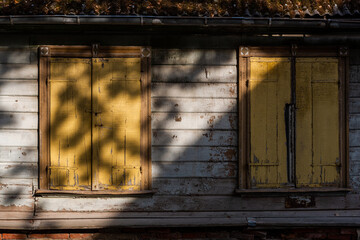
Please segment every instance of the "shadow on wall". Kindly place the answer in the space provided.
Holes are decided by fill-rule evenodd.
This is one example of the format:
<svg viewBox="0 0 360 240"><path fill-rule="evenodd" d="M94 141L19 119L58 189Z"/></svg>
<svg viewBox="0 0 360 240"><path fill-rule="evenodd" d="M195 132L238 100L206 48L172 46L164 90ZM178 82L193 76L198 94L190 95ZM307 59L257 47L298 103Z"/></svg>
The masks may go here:
<svg viewBox="0 0 360 240"><path fill-rule="evenodd" d="M35 49L21 49L2 47L0 49L0 151L0 209L3 211L29 211L28 218L32 217L32 213L34 205L32 195L33 186L37 186L37 128L38 126L37 121L38 117L37 112L37 61Z"/></svg>
<svg viewBox="0 0 360 240"><path fill-rule="evenodd" d="M32 202L22 209L29 212L28 218L40 216L46 217L46 213L50 211L60 212L63 217L70 211L103 212L107 217L103 221L104 226L112 227L118 223L117 218L130 217L134 212L148 214L159 212L164 216L172 212L225 211L242 210L241 199L232 197L234 190L237 186L237 148L238 144L237 89L237 59L235 50L154 50L152 58L152 176L153 188L158 193L148 197L60 198L55 197L37 198L36 206L30 193L18 190L10 191L2 190L2 205L10 207L5 210L17 209L19 199L23 199L20 205L27 201ZM38 158L30 159L37 151L34 145L19 154L20 163L10 162L14 167L9 168L4 165L1 181L10 188L14 188L15 182L34 182L38 175L34 168ZM61 114L71 106L82 110L87 99L85 92L79 91L70 84L60 89L57 96L62 101L54 112L53 132L66 131L67 115ZM4 136L37 132L35 127L29 127L29 116L37 115L36 111L29 113L18 113L23 114L18 121L11 117L16 107L2 106L1 131ZM24 92L18 92L23 81L36 82L38 80L20 80L10 76L19 76L19 71L11 72L11 67L2 67L1 72L1 98L9 100L15 91L17 96L28 96L29 88L24 87ZM67 142L72 146L80 144L90 132L76 130L68 133ZM87 168L88 152L80 151L76 156L80 168ZM110 143L123 141L109 131L103 135L102 140ZM127 95L131 100L132 92L114 92L113 88L105 89L114 99L118 94ZM67 175L63 175L57 180L64 185L69 182ZM50 221L45 223L48 228L61 227L55 222ZM3 93L6 85L13 86L7 94ZM88 181L88 175L78 176L84 182ZM16 157L9 156L0 158L15 161ZM28 64L21 64L17 67L27 68ZM76 98L64 98L69 93ZM16 146L9 146L17 151L22 151ZM101 164L105 165L112 163L108 161ZM9 147L3 142L4 149ZM82 71L76 71L80 77ZM28 107L24 107L23 111L28 111ZM30 142L35 140L29 136ZM72 217L76 213L69 213ZM16 86L12 85L16 81Z"/></svg>

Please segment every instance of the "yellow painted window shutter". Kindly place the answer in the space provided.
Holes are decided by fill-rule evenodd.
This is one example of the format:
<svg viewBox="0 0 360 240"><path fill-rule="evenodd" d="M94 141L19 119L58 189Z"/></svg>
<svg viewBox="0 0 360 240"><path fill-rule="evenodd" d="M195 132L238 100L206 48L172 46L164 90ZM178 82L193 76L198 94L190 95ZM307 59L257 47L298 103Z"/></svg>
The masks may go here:
<svg viewBox="0 0 360 240"><path fill-rule="evenodd" d="M250 79L249 83L250 105L250 157L249 166L251 187L255 188L278 187L284 186L288 182L287 169L287 151L285 117L284 113L286 104L291 103L291 64L289 58L276 58L252 57L250 60Z"/></svg>
<svg viewBox="0 0 360 240"><path fill-rule="evenodd" d="M296 113L296 183L297 187L340 186L340 170L339 147L339 89L338 58L297 58L296 63L296 104L297 108Z"/></svg>
<svg viewBox="0 0 360 240"><path fill-rule="evenodd" d="M50 61L50 74L49 78L50 100L51 104L50 109L50 162L49 166L50 184L50 189L67 190L85 190L91 188L91 91L91 62L89 59L67 58L52 58Z"/></svg>
<svg viewBox="0 0 360 240"><path fill-rule="evenodd" d="M141 68L141 58L93 58L93 109L94 109L92 134L93 144L93 190L140 190L141 175L140 172L140 140L141 118Z"/></svg>
<svg viewBox="0 0 360 240"><path fill-rule="evenodd" d="M50 102L50 164L49 168L50 182L50 189L63 190L140 190L141 176L140 136L141 132L141 58L95 58L91 59L69 58L52 58L50 62L49 88Z"/></svg>

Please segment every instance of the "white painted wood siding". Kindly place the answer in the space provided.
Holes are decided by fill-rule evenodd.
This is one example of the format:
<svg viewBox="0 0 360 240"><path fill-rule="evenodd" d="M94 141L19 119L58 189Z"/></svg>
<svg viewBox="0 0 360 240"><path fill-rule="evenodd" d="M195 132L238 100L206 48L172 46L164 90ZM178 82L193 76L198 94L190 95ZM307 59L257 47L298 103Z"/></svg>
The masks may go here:
<svg viewBox="0 0 360 240"><path fill-rule="evenodd" d="M38 183L38 79L37 48L24 47L22 48L14 48L0 47L0 211L33 211L35 200L33 196L33 192Z"/></svg>
<svg viewBox="0 0 360 240"><path fill-rule="evenodd" d="M349 128L349 174L351 188L353 188L355 192L360 193L360 62L356 57L354 61L350 62L349 73ZM359 54L359 51L352 51L352 54Z"/></svg>

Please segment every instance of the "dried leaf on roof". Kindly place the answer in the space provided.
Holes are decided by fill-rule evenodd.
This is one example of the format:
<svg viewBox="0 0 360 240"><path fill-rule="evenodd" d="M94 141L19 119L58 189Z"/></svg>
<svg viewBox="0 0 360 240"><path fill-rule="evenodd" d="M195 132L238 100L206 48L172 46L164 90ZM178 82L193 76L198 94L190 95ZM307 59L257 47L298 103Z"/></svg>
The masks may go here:
<svg viewBox="0 0 360 240"><path fill-rule="evenodd" d="M119 1L109 0L53 0L49 1L43 0L3 0L0 3L0 15L103 15L131 15L186 16L230 17L303 17L360 17L360 1L356 0L195 0L191 1L185 0L123 0Z"/></svg>

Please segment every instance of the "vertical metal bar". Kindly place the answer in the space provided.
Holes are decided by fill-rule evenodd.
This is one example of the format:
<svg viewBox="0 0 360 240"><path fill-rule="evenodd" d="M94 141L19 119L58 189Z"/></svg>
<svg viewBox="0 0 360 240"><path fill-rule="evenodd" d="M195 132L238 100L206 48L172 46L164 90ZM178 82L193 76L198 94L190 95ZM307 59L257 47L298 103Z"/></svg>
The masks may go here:
<svg viewBox="0 0 360 240"><path fill-rule="evenodd" d="M288 159L288 179L289 183L295 186L296 186L296 151L295 147L296 131L296 127L295 129L296 123L296 53L297 47L294 43L292 46L291 53L292 54L291 59L291 103L289 107L289 126Z"/></svg>
<svg viewBox="0 0 360 240"><path fill-rule="evenodd" d="M94 167L93 146L93 131L94 117L93 112L95 112L93 101L93 90L94 78L93 74L94 72L93 68L94 66L93 62L93 58L90 58L91 69L90 78L90 88L91 94L90 92L91 102L91 133L90 137L91 145L90 143L91 159L91 165L90 169L91 173L90 179L91 177L91 190L95 190L94 185Z"/></svg>

